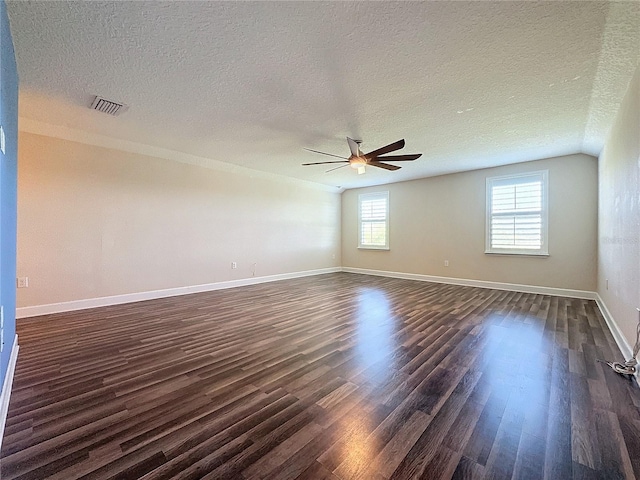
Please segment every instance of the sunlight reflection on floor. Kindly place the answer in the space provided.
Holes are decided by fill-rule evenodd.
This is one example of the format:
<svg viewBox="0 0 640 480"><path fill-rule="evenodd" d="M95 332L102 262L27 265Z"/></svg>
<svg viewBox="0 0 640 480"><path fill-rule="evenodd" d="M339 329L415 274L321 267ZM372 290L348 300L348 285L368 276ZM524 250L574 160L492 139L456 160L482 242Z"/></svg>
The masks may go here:
<svg viewBox="0 0 640 480"><path fill-rule="evenodd" d="M367 371L367 380L376 383L385 382L394 372L394 351L398 348L394 322L390 307L389 302L384 292L375 289L363 288L358 292L356 318L357 323L356 348L356 354L358 359Z"/></svg>

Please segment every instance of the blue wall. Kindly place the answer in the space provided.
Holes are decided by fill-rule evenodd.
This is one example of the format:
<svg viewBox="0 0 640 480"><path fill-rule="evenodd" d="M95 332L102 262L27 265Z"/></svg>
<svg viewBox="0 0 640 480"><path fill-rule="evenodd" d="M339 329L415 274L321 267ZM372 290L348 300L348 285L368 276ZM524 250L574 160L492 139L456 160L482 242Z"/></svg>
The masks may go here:
<svg viewBox="0 0 640 480"><path fill-rule="evenodd" d="M18 77L12 39L4 0L0 0L0 122L5 132L5 155L0 154L0 302L4 307L4 343L0 359L0 386L4 382L15 334L16 274L16 228L17 206L17 138L18 92Z"/></svg>

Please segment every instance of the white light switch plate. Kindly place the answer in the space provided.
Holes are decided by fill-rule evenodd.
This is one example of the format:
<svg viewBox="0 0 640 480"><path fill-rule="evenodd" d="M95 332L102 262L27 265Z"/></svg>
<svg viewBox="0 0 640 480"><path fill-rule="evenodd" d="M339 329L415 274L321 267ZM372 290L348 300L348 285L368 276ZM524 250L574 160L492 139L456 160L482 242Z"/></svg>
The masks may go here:
<svg viewBox="0 0 640 480"><path fill-rule="evenodd" d="M0 150L2 154L5 154L5 135L3 127L0 124Z"/></svg>

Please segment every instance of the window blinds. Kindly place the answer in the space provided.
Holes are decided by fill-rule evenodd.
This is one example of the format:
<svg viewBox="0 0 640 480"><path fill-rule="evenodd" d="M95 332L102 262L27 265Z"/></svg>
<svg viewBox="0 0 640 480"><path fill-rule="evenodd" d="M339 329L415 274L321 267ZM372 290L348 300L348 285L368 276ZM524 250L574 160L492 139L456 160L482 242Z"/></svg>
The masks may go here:
<svg viewBox="0 0 640 480"><path fill-rule="evenodd" d="M374 194L366 194L360 195L359 200L360 234L359 247L373 247L384 248L388 246L388 192Z"/></svg>
<svg viewBox="0 0 640 480"><path fill-rule="evenodd" d="M533 174L514 177L489 179L490 194L489 243L489 251L531 251L543 253L546 248L544 234L546 219L544 207L545 172L538 172Z"/></svg>

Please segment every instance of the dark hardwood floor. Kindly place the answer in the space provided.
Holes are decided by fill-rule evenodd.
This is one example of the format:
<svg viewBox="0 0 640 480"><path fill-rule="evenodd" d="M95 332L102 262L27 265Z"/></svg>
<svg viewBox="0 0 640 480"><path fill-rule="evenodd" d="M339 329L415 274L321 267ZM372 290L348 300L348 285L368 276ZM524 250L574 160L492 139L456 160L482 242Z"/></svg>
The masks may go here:
<svg viewBox="0 0 640 480"><path fill-rule="evenodd" d="M340 273L22 320L17 323L21 346L1 456L1 479L200 479L405 479L414 478L623 479L640 478L640 397L636 384L603 367L596 359L622 359L594 301Z"/></svg>

